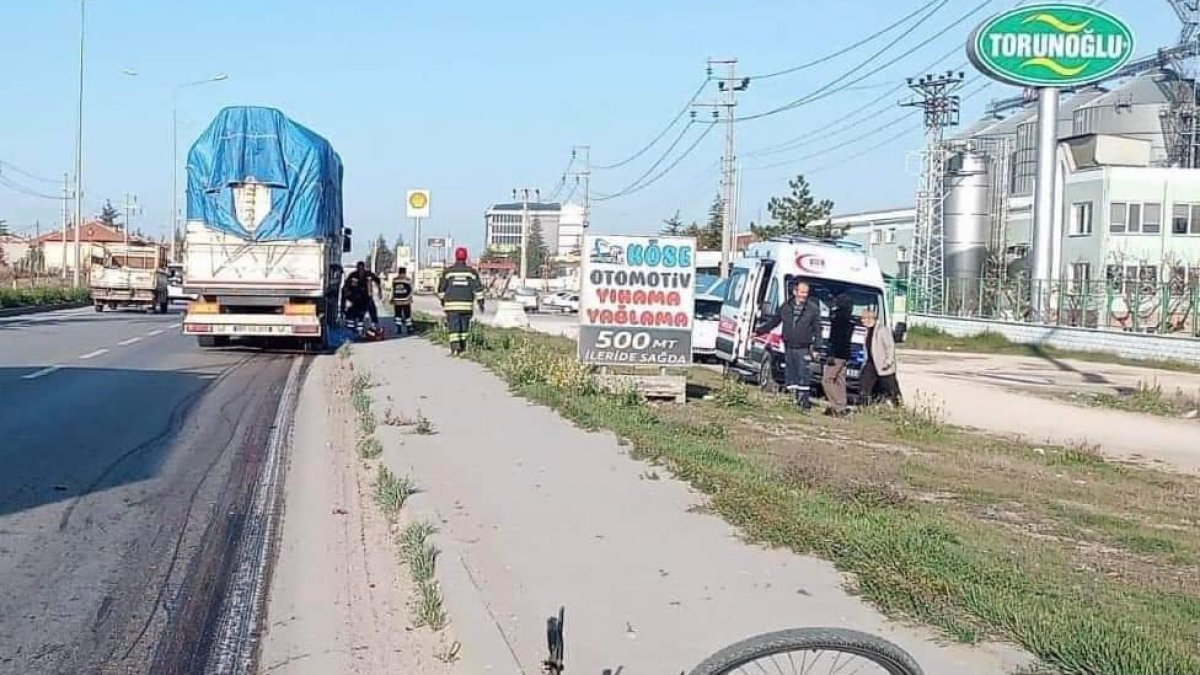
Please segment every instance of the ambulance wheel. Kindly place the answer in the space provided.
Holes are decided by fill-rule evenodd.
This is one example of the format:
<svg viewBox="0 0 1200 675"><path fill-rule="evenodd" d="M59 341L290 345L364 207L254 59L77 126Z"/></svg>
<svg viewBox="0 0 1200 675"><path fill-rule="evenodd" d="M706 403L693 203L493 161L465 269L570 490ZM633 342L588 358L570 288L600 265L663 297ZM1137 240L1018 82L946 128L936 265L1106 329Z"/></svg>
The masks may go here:
<svg viewBox="0 0 1200 675"><path fill-rule="evenodd" d="M770 354L766 354L761 361L756 380L756 382L763 391L774 394L779 392L780 388L774 376L773 358Z"/></svg>

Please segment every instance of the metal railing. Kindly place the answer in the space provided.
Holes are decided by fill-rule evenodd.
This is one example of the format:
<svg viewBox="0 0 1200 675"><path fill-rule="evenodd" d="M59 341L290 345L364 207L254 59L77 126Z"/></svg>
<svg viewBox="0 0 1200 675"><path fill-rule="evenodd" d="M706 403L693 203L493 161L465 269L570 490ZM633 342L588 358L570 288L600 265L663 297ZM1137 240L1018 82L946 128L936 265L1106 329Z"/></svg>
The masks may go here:
<svg viewBox="0 0 1200 675"><path fill-rule="evenodd" d="M1166 283L1128 280L1124 282L970 278L966 279L947 279L941 289L922 289L916 282L908 289L906 303L908 312L929 315L1156 334L1200 337L1200 280L1191 280L1187 283Z"/></svg>

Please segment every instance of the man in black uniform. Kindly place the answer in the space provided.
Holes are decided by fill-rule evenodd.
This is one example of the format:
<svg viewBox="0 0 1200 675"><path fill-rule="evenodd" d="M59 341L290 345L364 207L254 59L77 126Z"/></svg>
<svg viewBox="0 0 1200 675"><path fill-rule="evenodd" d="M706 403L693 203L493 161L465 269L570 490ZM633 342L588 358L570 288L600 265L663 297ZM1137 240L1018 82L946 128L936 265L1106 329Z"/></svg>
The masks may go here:
<svg viewBox="0 0 1200 675"><path fill-rule="evenodd" d="M831 314L831 322L828 355L824 368L822 382L826 400L829 404L825 414L838 417L848 415L846 371L852 352L852 340L855 330L855 324L853 314L853 301L848 295L840 294L834 299Z"/></svg>
<svg viewBox="0 0 1200 675"><path fill-rule="evenodd" d="M401 335L411 332L413 327L412 318L412 308L413 282L408 278L406 268L400 266L393 281L392 290L392 304L394 309L395 323L397 331Z"/></svg>
<svg viewBox="0 0 1200 675"><path fill-rule="evenodd" d="M350 316L361 316L364 312L369 315L373 328L377 328L379 324L377 311L371 291L371 285L374 284L375 289L381 292L381 283L379 277L367 269L363 261L358 261L355 271L348 275L344 283L342 300L344 305L348 303L350 307L347 313Z"/></svg>
<svg viewBox="0 0 1200 675"><path fill-rule="evenodd" d="M460 247L455 250L455 264L444 270L439 283L438 295L446 315L447 329L452 356L462 354L465 350L470 328L470 323L476 304L482 312L484 305L484 289L478 272L467 264L468 253L466 248Z"/></svg>
<svg viewBox="0 0 1200 675"><path fill-rule="evenodd" d="M810 285L802 280L794 284L791 297L775 314L756 327L755 333L762 336L781 324L785 353L785 385L794 396L798 406L805 410L811 409L810 390L810 366L813 356L817 352L822 335L820 312L817 302L810 296Z"/></svg>

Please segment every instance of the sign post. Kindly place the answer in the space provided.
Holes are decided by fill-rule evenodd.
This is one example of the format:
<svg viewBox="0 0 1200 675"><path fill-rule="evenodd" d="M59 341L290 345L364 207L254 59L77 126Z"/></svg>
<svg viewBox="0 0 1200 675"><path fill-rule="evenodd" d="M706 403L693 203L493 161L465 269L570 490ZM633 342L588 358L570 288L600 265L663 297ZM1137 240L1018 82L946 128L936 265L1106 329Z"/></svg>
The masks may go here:
<svg viewBox="0 0 1200 675"><path fill-rule="evenodd" d="M608 367L655 368L658 374L601 374L600 384L609 387L635 387L643 396L686 401L686 372L669 376L667 368L686 368L692 364L692 337L695 299L695 238L686 237L598 236L584 233L579 318L578 355L582 363L600 366L606 371Z"/></svg>
<svg viewBox="0 0 1200 675"><path fill-rule="evenodd" d="M406 207L407 217L414 221L414 265L413 278L417 280L421 265L421 221L429 216L430 210L430 191L425 189L409 189L406 195Z"/></svg>
<svg viewBox="0 0 1200 675"><path fill-rule="evenodd" d="M1053 268L1053 249L1060 244L1054 240L1057 131L1057 113L1061 89L1079 87L1102 80L1116 73L1132 57L1135 39L1128 25L1111 14L1088 6L1055 3L1020 7L992 17L973 31L967 46L968 58L982 72L999 82L1038 89L1037 166L1034 200L1034 228L1032 254L1032 280L1035 285L1033 300L1035 312L1041 315L1045 309L1046 294L1036 292L1036 282L1046 283L1058 273Z"/></svg>

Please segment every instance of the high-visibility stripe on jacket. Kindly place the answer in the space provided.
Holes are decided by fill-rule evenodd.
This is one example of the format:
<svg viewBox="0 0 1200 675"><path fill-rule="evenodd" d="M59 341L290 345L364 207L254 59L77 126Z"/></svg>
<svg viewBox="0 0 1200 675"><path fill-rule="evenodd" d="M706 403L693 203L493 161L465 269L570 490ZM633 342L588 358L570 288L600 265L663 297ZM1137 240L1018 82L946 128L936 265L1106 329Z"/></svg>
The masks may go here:
<svg viewBox="0 0 1200 675"><path fill-rule="evenodd" d="M392 301L392 305L404 306L411 305L412 301L413 288L412 283L407 277L401 277L394 280L393 284Z"/></svg>
<svg viewBox="0 0 1200 675"><path fill-rule="evenodd" d="M484 288L477 271L464 263L458 263L444 270L439 283L438 296L442 302L443 309L448 312L473 313L477 302L484 299Z"/></svg>

